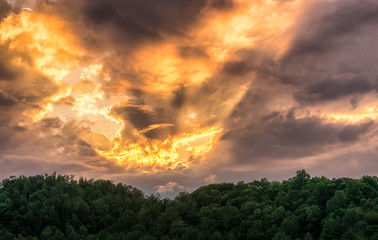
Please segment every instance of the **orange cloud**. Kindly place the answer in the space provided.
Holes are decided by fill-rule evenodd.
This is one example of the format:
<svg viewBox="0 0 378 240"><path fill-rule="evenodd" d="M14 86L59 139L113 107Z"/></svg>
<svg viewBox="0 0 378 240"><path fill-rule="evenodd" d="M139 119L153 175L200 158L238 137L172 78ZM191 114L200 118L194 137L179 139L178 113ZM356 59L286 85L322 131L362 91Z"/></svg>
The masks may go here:
<svg viewBox="0 0 378 240"><path fill-rule="evenodd" d="M5 48L12 66L11 73L21 68L25 74L18 78L18 88L12 88L9 83L0 82L6 94L21 102L30 101L23 95L40 99L35 106L22 110L22 125L32 125L49 118L57 118L65 124L77 123L76 135L93 150L92 154L104 157L108 162L117 164L120 169L134 170L137 174L189 168L198 163L202 163L219 142L219 137L229 125L230 117L238 129L251 123L245 121L239 125L240 119L253 116L266 117L258 111L288 111L298 105L290 87L268 91L269 86L263 84L260 79L269 75L268 80L275 84L273 79L281 77L275 71L281 67L279 62L290 49L293 27L300 14L314 1L224 1L222 5L216 1L203 1L192 7L189 15L172 22L171 16L163 11L157 13L146 7L153 17L138 15L143 7L138 4L127 6L120 2L107 3L102 1L96 3L82 0L78 3L71 1L59 1L41 6L33 11L22 10L19 14L11 13L0 23L0 45ZM376 118L377 112L373 105L358 113L339 113L330 110L316 113L310 106L295 113L298 119L304 119L309 108L313 114L330 122L342 121L357 122L365 118ZM243 101L259 101L259 97L248 99L250 92L261 89L272 95L264 104L238 115L237 111L242 108ZM126 8L136 12L127 20L122 12ZM163 1L167 8L180 8L169 1ZM110 13L104 12L101 4L108 5ZM28 81L27 76L33 76L38 80ZM162 22L155 23L156 14ZM209 176L208 181L216 180Z"/></svg>

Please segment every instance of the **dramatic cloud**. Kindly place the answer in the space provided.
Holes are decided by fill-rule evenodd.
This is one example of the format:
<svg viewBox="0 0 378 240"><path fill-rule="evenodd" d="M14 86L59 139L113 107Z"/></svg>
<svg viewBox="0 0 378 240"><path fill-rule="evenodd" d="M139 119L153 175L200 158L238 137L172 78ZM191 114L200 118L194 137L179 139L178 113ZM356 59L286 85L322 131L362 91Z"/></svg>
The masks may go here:
<svg viewBox="0 0 378 240"><path fill-rule="evenodd" d="M378 3L373 0L335 0L248 1L240 0L58 0L45 1L33 0L0 0L0 161L1 177L22 174L33 174L53 171L91 178L109 178L138 186L149 192L171 193L218 181L236 181L264 177L280 180L294 174L297 169L304 168L315 174L332 176L378 174L374 164L376 154L378 71L375 64L378 60Z"/></svg>
<svg viewBox="0 0 378 240"><path fill-rule="evenodd" d="M343 145L348 145L357 141L371 130L373 130L374 122L370 121L353 124L333 123L328 123L316 117L311 117L296 119L289 116L281 116L278 112L274 112L256 124L252 123L251 125L244 128L230 131L224 134L222 139L233 143L234 161L241 161L248 164L249 162L266 161L270 159L296 158L306 156L319 154L318 153L340 148Z"/></svg>
<svg viewBox="0 0 378 240"><path fill-rule="evenodd" d="M222 138L223 145L229 148L232 161L252 169L295 163L297 168L314 166L326 159L331 162L333 158L339 158L337 152L349 149L350 155L359 155L354 151L362 151L360 146L363 141L369 150L377 148L372 142L377 129L375 120L377 116L377 71L374 65L378 56L374 39L378 31L378 26L374 20L378 9L378 4L373 1L318 1L309 5L299 18L298 23L289 31L292 36L290 45L278 60L261 58L259 66L253 66L249 60L257 55L253 52L244 51L245 57L239 62L226 65L225 70L242 74L246 71L253 71L257 73L254 83L234 109L228 122L228 126ZM326 172L337 172L331 168L321 168ZM349 154L343 154L347 162Z"/></svg>

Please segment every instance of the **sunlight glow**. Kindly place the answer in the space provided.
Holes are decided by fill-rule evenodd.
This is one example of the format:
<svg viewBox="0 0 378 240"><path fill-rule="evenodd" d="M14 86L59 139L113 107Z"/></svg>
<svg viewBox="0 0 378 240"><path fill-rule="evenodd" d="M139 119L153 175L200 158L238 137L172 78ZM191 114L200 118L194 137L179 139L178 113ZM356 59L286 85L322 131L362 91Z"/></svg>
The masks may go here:
<svg viewBox="0 0 378 240"><path fill-rule="evenodd" d="M145 139L141 140L137 143L123 144L119 141L114 141L114 147L109 151L102 151L97 149L98 154L107 158L115 160L118 164L127 167L134 166L134 168L142 169L146 173L168 168L173 169L185 167L189 167L192 161L204 155L210 151L215 143L216 139L216 135L222 131L222 129L215 127L201 130L175 137L171 137L163 141L158 140L148 141Z"/></svg>
<svg viewBox="0 0 378 240"><path fill-rule="evenodd" d="M164 36L167 40L145 46L126 53L113 54L120 59L106 60L107 54L100 55L89 50L70 29L68 22L57 16L24 8L20 13L11 13L0 24L0 44L5 46L14 54L7 59L15 65L39 76L46 77L54 90L49 93L38 103L38 107L24 112L25 118L29 117L35 123L49 117L58 119L64 123L74 122L78 128L78 137L87 143L101 156L118 164L120 168L134 169L140 172L155 172L168 169L177 169L190 167L194 162L202 161L214 146L232 110L250 87L248 82L256 76L251 72L245 77L249 80L233 83L235 87L213 86L213 79L223 79L226 85L229 76L222 71L226 62L238 60L237 49L259 47L269 44L275 48L281 47L282 43L274 40L270 36L282 34L290 25L290 21L284 10L272 11L280 6L276 1L235 1L235 8L227 12L217 11L205 13L202 22L188 31L188 35L183 37ZM114 113L116 106L138 107L135 113L151 118L146 127L138 128L132 125L127 112L121 116ZM169 134L155 138L146 138L146 132L166 130ZM42 89L49 88L40 83L31 82L29 88L32 92L37 85ZM197 102L197 94L206 99L206 103ZM176 105L171 102L176 98L180 99ZM174 119L169 116L164 117L173 113L177 115ZM183 93L177 94L178 89L182 89ZM132 138L125 133L131 132ZM186 98L193 99L185 103ZM172 133L166 129L175 129ZM159 111L162 118L157 117ZM64 151L59 147L58 152Z"/></svg>

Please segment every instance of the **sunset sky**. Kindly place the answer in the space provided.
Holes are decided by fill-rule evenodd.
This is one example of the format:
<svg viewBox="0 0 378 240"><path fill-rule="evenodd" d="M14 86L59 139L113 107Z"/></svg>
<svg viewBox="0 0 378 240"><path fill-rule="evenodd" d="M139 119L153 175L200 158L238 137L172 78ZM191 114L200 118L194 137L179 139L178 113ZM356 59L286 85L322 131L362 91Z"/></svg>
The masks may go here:
<svg viewBox="0 0 378 240"><path fill-rule="evenodd" d="M44 0L0 0L0 178L57 172L78 177L109 179L138 187L149 193L172 194L182 191L191 191L202 185L218 182L249 181L265 177L271 180L282 180L295 175L296 170L305 169L313 176L340 177L356 177L378 174L378 137L377 133L378 101L378 1L373 0Z"/></svg>

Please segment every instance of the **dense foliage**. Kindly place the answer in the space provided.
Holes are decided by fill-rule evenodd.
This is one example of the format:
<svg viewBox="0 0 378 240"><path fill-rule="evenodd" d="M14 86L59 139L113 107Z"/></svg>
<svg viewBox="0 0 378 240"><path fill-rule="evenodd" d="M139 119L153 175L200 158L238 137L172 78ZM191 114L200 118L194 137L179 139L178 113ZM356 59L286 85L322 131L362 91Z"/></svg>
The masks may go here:
<svg viewBox="0 0 378 240"><path fill-rule="evenodd" d="M75 180L73 176L49 175L41 175L30 177L13 177L3 180L0 190L0 239L58 239L84 239L88 240L137 239L278 239L378 239L378 178L367 176L357 179L343 178L330 180L324 177L311 177L302 169L295 177L283 182L270 182L265 179L248 183L240 182L236 184L229 183L211 184L200 188L192 193L181 193L174 200L162 199L154 195L146 196L138 189L121 184L116 185L107 180Z"/></svg>

